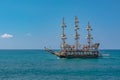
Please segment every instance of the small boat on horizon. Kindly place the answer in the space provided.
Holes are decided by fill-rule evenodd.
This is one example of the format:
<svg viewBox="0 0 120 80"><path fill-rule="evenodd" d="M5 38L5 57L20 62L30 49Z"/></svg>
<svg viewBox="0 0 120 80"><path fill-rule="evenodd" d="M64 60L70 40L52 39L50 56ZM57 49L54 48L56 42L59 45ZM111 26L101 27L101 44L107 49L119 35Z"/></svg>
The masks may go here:
<svg viewBox="0 0 120 80"><path fill-rule="evenodd" d="M79 23L77 16L76 18L75 16L74 23L75 21L74 25L74 29L75 33L74 37L75 43L74 45L70 45L66 43L66 38L67 40L65 33L65 29L66 25L64 21L64 17L62 20L62 27L61 25L62 29L61 41L62 40L61 48L60 50L56 52L52 50L49 50L51 49L45 47L45 51L46 51L61 58L98 58L100 56L99 51L98 49L100 44L98 43L92 43L92 40L93 38L90 32L91 32L92 29L89 22L88 23L87 28L86 26L87 33L87 37L86 35L87 39L87 45L85 44L83 45L79 44L79 37L80 39L79 35L80 36L78 32L79 30L78 22Z"/></svg>

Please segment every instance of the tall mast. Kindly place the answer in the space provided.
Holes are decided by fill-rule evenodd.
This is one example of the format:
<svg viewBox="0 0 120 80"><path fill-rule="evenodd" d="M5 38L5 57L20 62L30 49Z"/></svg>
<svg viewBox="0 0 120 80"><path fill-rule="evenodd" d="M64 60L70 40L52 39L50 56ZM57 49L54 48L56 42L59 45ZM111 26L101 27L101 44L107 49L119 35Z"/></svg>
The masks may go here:
<svg viewBox="0 0 120 80"><path fill-rule="evenodd" d="M78 24L79 22L77 17L75 16L74 20L75 24L74 25L75 35L74 40L75 38L75 49L78 50L79 46L79 36L78 31L79 29Z"/></svg>
<svg viewBox="0 0 120 80"><path fill-rule="evenodd" d="M61 38L62 39L61 50L65 50L66 40L65 42L66 36L64 32L64 28L66 27L64 20L64 17L62 20L62 27L61 25L62 29L62 33Z"/></svg>
<svg viewBox="0 0 120 80"><path fill-rule="evenodd" d="M88 33L87 32L87 36L88 48L91 49L91 41L93 38L90 32L91 30L92 32L92 29L89 22L88 23L88 24L86 29Z"/></svg>

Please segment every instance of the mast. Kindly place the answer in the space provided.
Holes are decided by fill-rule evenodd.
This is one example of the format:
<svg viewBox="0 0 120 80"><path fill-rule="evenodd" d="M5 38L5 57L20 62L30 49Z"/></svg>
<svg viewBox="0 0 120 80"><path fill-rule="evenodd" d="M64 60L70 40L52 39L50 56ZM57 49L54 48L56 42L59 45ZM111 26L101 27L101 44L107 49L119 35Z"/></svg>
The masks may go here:
<svg viewBox="0 0 120 80"><path fill-rule="evenodd" d="M65 33L64 34L64 29L66 26L64 21L64 17L62 20L62 27L61 25L62 29L62 33L61 38L62 39L61 50L65 50L65 47L66 43L65 39L67 39Z"/></svg>
<svg viewBox="0 0 120 80"><path fill-rule="evenodd" d="M87 38L88 48L91 49L91 44L92 42L91 41L93 38L90 32L91 30L92 32L92 29L89 22L88 21L87 29L86 27L87 33Z"/></svg>
<svg viewBox="0 0 120 80"><path fill-rule="evenodd" d="M79 36L78 31L79 29L78 24L79 22L77 17L75 15L74 21L75 25L74 23L75 36L74 38L75 40L75 49L78 50L79 46Z"/></svg>

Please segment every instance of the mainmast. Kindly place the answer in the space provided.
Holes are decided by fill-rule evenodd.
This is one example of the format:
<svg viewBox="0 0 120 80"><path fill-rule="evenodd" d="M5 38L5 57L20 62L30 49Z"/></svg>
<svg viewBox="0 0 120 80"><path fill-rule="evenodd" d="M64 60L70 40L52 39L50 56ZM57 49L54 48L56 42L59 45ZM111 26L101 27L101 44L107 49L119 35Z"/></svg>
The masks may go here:
<svg viewBox="0 0 120 80"><path fill-rule="evenodd" d="M88 23L87 28L86 29L88 33L87 32L87 36L88 48L91 49L91 44L92 42L91 41L93 38L90 32L91 30L92 32L92 29L89 22Z"/></svg>
<svg viewBox="0 0 120 80"><path fill-rule="evenodd" d="M62 29L62 33L61 38L62 39L61 50L65 50L66 40L65 42L66 36L64 32L64 28L66 27L64 20L64 17L62 20L62 27L61 25Z"/></svg>
<svg viewBox="0 0 120 80"><path fill-rule="evenodd" d="M79 46L79 36L78 31L79 29L78 24L79 22L77 17L75 16L74 22L75 22L74 26L75 34L75 38L74 36L75 42L75 49L78 50Z"/></svg>

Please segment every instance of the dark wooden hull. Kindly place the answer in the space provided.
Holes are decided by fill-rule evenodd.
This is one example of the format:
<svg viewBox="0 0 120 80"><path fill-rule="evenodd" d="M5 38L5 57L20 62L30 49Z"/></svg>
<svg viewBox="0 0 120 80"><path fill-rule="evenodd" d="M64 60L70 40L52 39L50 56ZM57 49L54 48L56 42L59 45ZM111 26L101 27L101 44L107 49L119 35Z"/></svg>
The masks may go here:
<svg viewBox="0 0 120 80"><path fill-rule="evenodd" d="M56 55L57 56L61 58L98 58L100 56L96 55L58 55L60 56Z"/></svg>
<svg viewBox="0 0 120 80"><path fill-rule="evenodd" d="M63 54L57 53L53 54L61 58L98 58L99 57L98 53L99 52L95 53L90 52L90 54L83 54L83 51L81 54L81 52L77 54ZM87 53L89 53L88 51Z"/></svg>
<svg viewBox="0 0 120 80"><path fill-rule="evenodd" d="M72 51L68 51L64 52L63 51L57 52L53 52L55 51L50 50L47 48L45 48L45 52L46 51L61 58L98 58L99 56L99 51L95 50L97 51L93 50L95 51L74 51L76 50Z"/></svg>

